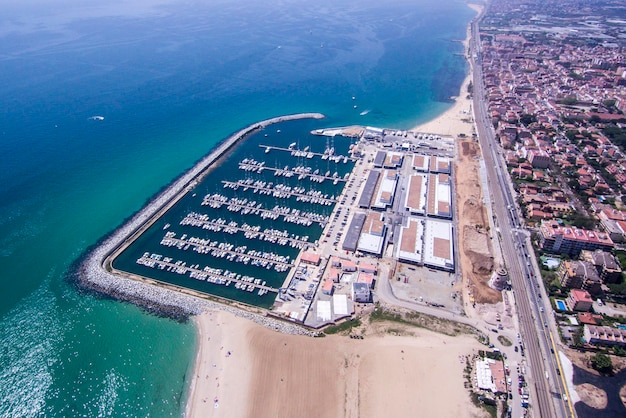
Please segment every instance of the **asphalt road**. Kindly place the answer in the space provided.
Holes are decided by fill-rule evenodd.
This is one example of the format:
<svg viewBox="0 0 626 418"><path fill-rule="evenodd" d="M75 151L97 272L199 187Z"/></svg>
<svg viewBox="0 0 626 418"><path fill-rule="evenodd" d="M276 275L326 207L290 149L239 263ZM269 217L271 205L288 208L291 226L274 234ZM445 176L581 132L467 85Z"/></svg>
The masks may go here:
<svg viewBox="0 0 626 418"><path fill-rule="evenodd" d="M480 45L478 31L478 20L472 24L472 40L470 45L473 73L474 109L477 131L485 162L496 223L500 236L503 254L514 291L519 318L521 338L531 373L530 385L532 389L531 404L533 408L533 415L543 417L564 417L572 415L570 405L561 399L561 394L566 393L561 376L556 373L558 365L551 336L554 320L544 313L551 311L549 304L545 304L546 299L537 273L530 244L529 234L521 229L520 214L516 205L512 188L506 169L502 167L503 160L499 156L499 146L496 141L493 126L488 116L480 60Z"/></svg>

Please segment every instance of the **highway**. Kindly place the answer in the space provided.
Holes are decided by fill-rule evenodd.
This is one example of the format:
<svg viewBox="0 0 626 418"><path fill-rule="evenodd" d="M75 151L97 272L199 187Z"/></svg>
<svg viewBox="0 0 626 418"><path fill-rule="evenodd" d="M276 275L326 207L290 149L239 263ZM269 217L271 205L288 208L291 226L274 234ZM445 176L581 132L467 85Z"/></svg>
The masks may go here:
<svg viewBox="0 0 626 418"><path fill-rule="evenodd" d="M473 73L473 91L474 113L478 137L487 170L488 181L491 197L497 229L499 233L504 260L513 286L520 327L520 340L525 352L531 374L529 385L531 389L531 412L533 416L548 417L566 417L575 415L568 398L563 400L561 394L568 393L564 386L563 373L558 374L556 369L561 367L556 358L558 352L555 347L552 329L556 329L552 316L546 313L552 311L546 297L536 266L530 240L530 235L523 227L508 174L499 153L499 145L496 140L492 124L488 116L486 94L483 83L479 30L479 17L472 24L471 30L470 57Z"/></svg>

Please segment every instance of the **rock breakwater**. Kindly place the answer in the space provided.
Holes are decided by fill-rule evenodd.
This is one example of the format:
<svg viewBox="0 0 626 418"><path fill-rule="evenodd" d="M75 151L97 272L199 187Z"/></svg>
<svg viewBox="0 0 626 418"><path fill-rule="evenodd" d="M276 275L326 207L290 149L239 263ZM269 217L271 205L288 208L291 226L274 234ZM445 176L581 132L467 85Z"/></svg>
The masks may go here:
<svg viewBox="0 0 626 418"><path fill-rule="evenodd" d="M129 302L141 307L155 314L169 317L179 320L186 320L189 316L199 314L207 310L225 310L280 332L313 336L318 334L297 325L231 306L211 301L191 294L193 292L118 271L113 268L112 261L120 253L193 187L220 158L238 142L253 132L273 124L291 120L312 118L321 119L324 115L317 113L305 113L278 117L253 124L237 132L221 143L210 153L151 200L145 207L112 233L86 255L73 274L79 287L119 300Z"/></svg>

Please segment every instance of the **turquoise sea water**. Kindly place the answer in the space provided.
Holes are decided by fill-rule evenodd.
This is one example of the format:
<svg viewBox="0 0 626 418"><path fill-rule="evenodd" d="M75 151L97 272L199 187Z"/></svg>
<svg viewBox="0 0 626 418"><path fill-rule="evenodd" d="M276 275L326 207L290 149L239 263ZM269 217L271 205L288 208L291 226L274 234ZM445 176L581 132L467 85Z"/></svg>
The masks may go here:
<svg viewBox="0 0 626 418"><path fill-rule="evenodd" d="M48 2L30 0L3 6L0 27L0 274L0 416L179 416L183 408L188 370L192 363L195 340L193 326L145 314L139 308L80 293L66 280L69 266L94 244L229 134L253 122L282 114L306 111L326 113L326 125L364 124L408 128L448 109L447 97L457 94L466 69L459 42L473 13L462 1L306 1L288 0L271 5L245 0L206 2L170 0L117 1L71 0ZM95 115L105 116L103 121L88 119Z"/></svg>

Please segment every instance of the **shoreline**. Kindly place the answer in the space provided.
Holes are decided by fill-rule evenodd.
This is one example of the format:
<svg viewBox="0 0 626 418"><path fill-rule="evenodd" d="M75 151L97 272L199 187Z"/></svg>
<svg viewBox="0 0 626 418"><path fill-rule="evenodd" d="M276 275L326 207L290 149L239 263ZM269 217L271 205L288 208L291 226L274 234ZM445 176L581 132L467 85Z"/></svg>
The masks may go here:
<svg viewBox="0 0 626 418"><path fill-rule="evenodd" d="M465 57L469 70L460 86L459 93L454 100L454 104L446 111L430 120L415 126L409 130L412 131L426 133L434 133L442 135L451 136L455 138L461 134L469 136L474 132L474 122L472 100L468 88L473 76L473 69L468 55L468 49L471 36L471 26L473 21L479 18L485 6L467 2L467 6L478 13L470 22L467 27L465 40L460 41L464 48L463 56Z"/></svg>
<svg viewBox="0 0 626 418"><path fill-rule="evenodd" d="M186 391L184 417L193 417L214 418L222 416L245 416L246 403L238 401L237 397L232 395L242 387L250 387L251 377L250 371L244 363L251 355L245 340L252 326L257 326L246 319L237 317L223 311L208 311L195 317L194 321L198 342L192 376L188 390Z"/></svg>

